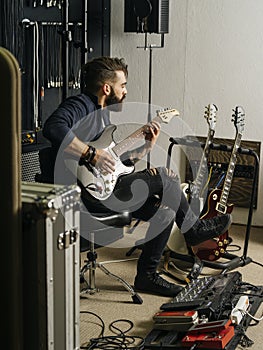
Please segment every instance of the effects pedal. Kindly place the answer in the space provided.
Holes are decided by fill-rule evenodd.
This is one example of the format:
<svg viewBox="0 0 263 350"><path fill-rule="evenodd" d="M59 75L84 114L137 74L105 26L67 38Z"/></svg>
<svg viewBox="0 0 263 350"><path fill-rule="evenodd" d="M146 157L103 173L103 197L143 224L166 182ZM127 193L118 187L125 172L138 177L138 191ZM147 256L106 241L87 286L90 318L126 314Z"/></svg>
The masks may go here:
<svg viewBox="0 0 263 350"><path fill-rule="evenodd" d="M188 310L192 310L200 307L200 305L204 304L204 300L202 299L193 299L195 300L183 301L178 301L167 303L165 303L161 305L161 309L167 311L171 311Z"/></svg>
<svg viewBox="0 0 263 350"><path fill-rule="evenodd" d="M199 322L197 321L199 320L197 311L192 310L190 311L162 311L155 314L153 318L154 322L154 329L164 330L169 331L173 330L176 331L186 331L190 328L195 324Z"/></svg>
<svg viewBox="0 0 263 350"><path fill-rule="evenodd" d="M223 330L228 328L231 324L231 320L227 319L225 319L223 320L213 321L201 323L197 324L193 326L188 330L188 334L208 333L215 332L219 332Z"/></svg>
<svg viewBox="0 0 263 350"><path fill-rule="evenodd" d="M235 335L234 326L229 325L228 327L220 330L216 332L217 331L203 332L203 331L195 333L188 332L184 338L183 338L181 343L183 347L188 347L188 348L196 344L201 348L208 349L224 349L225 347Z"/></svg>

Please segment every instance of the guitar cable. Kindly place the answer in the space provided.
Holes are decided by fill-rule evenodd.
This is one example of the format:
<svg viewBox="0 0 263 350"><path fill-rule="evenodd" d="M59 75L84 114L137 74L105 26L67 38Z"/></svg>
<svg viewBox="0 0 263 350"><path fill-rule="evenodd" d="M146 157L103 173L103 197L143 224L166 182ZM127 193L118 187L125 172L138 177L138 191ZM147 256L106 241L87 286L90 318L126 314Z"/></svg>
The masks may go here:
<svg viewBox="0 0 263 350"><path fill-rule="evenodd" d="M85 349L89 350L94 349L115 350L132 350L130 349L139 350L143 350L145 341L143 337L137 336L131 336L127 334L134 326L133 321L126 319L119 319L112 321L109 325L109 330L116 335L110 336L104 335L105 328L105 324L103 320L100 316L95 313L87 311L80 311L80 313L84 314L89 314L94 316L99 319L100 323L101 331L98 337L89 339L89 343L85 346L85 345L80 346L80 349ZM126 324L129 326L125 330L121 330L121 324ZM119 324L119 326L116 325Z"/></svg>
<svg viewBox="0 0 263 350"><path fill-rule="evenodd" d="M200 192L200 196L202 199L205 190L208 186L212 176L213 168L214 167L210 167L210 168L207 180L202 189Z"/></svg>
<svg viewBox="0 0 263 350"><path fill-rule="evenodd" d="M215 188L219 188L223 181L225 177L226 173L224 171L220 176L220 177L215 187Z"/></svg>

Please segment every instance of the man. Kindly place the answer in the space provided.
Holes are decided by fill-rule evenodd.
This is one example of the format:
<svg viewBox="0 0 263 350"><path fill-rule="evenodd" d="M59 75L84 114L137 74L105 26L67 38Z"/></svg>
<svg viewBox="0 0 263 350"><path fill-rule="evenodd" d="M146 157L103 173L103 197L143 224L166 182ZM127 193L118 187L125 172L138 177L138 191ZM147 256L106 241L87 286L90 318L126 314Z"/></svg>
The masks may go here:
<svg viewBox="0 0 263 350"><path fill-rule="evenodd" d="M105 211L105 207L114 211L128 209L132 212L134 218L150 222L137 266L137 273L134 284L136 290L164 296L174 297L180 291L181 287L167 281L157 273L157 269L172 228L174 220L180 228L188 245L193 246L224 233L231 224L231 216L227 214L207 220L200 220L192 212L187 201L180 188L178 177L170 170L161 167L159 168L147 169L120 177L112 193L108 199L101 201L92 197L82 186L82 200L88 210L96 213ZM46 138L50 140L53 148L57 152L62 149L62 154L70 155L78 159L80 166L91 168L91 166L103 173L113 173L115 169L115 161L109 152L102 149L96 149L88 143L99 138L106 126L110 124L108 109L120 110L127 93L127 82L128 72L126 63L123 59L106 57L98 57L85 64L82 71L83 85L83 94L67 98L47 120L44 126L43 133ZM127 151L122 161L127 164L133 164L144 157L154 146L160 133L160 124L154 121L142 128L146 143L136 149ZM135 187L136 180L141 180Z"/></svg>

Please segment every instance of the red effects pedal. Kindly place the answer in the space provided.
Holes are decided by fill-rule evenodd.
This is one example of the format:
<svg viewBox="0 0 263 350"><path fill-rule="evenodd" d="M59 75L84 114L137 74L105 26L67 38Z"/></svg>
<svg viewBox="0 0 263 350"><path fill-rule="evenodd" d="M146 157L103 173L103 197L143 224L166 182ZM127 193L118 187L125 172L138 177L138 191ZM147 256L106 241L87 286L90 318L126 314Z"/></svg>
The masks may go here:
<svg viewBox="0 0 263 350"><path fill-rule="evenodd" d="M198 344L198 347L202 348L217 349L224 349L225 347L234 336L235 335L234 326L232 326L230 320L222 320L224 321L219 321L220 325L215 322L207 322L211 324L209 326L207 323L195 325L188 331L186 336L182 340L182 346L191 348L194 344Z"/></svg>

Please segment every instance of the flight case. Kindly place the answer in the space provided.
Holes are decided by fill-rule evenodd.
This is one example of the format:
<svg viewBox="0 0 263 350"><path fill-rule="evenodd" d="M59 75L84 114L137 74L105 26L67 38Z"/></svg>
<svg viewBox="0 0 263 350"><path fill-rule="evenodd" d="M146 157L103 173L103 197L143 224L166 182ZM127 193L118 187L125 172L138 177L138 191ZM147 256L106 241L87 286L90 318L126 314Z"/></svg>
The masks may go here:
<svg viewBox="0 0 263 350"><path fill-rule="evenodd" d="M24 332L24 349L72 350L79 349L79 209L80 189L77 185L70 186L54 185L39 183L22 182L22 200L23 270Z"/></svg>

